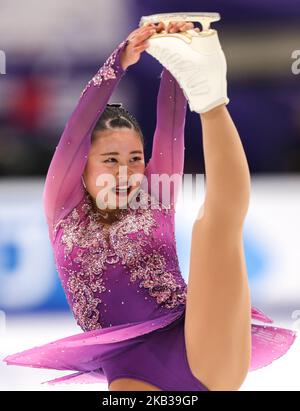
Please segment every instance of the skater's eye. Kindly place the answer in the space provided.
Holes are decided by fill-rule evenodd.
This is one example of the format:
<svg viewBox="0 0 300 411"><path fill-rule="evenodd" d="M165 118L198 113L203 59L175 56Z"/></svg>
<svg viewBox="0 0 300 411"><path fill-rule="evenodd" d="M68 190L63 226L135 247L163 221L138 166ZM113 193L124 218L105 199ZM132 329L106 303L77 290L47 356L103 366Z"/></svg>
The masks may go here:
<svg viewBox="0 0 300 411"><path fill-rule="evenodd" d="M111 163L116 161L118 161L114 158L111 157L107 159L103 162L107 163ZM135 161L139 161L143 159L142 158L138 156L133 157L131 160L133 160L135 163Z"/></svg>
<svg viewBox="0 0 300 411"><path fill-rule="evenodd" d="M135 157L133 157L132 160L137 161L141 160L141 157L137 156Z"/></svg>
<svg viewBox="0 0 300 411"><path fill-rule="evenodd" d="M117 159L110 157L112 158L109 158L103 162L108 163L110 163L112 161L109 160L114 160L112 162L113 162L118 160L115 160Z"/></svg>

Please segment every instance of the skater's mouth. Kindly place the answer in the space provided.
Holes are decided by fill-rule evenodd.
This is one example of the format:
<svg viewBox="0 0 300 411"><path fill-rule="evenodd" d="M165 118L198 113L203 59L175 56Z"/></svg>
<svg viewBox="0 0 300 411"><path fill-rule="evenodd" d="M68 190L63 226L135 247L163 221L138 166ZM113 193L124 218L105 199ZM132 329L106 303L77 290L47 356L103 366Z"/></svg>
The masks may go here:
<svg viewBox="0 0 300 411"><path fill-rule="evenodd" d="M133 186L131 185L127 186L115 186L112 190L116 195L121 196L126 196L130 193Z"/></svg>

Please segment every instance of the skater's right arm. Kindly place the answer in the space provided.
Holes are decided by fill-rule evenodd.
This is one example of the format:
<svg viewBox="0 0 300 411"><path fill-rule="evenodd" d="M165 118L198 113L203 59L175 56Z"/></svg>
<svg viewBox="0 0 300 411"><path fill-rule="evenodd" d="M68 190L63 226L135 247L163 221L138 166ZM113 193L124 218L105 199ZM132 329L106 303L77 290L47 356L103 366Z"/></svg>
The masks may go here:
<svg viewBox="0 0 300 411"><path fill-rule="evenodd" d="M46 178L43 194L43 201L49 232L50 239L53 241L54 228L59 221L63 218L77 205L84 195L84 190L81 179L87 160L89 150L91 143L91 135L95 125L104 110L109 99L120 80L127 70L122 67L120 60L121 53L128 44L127 39L119 44L103 65L88 83L83 91L77 104L67 123L57 146L50 164Z"/></svg>
<svg viewBox="0 0 300 411"><path fill-rule="evenodd" d="M50 240L54 241L54 230L59 221L65 217L80 201L85 193L82 183L82 177L91 143L91 137L93 130L107 103L117 85L129 66L135 63L139 60L141 52L145 50L147 45L145 41L152 35L151 26L146 27L139 28L130 33L126 40L120 43L92 79L88 83L82 93L75 109L69 118L51 161L46 178L43 195L44 208L48 225Z"/></svg>

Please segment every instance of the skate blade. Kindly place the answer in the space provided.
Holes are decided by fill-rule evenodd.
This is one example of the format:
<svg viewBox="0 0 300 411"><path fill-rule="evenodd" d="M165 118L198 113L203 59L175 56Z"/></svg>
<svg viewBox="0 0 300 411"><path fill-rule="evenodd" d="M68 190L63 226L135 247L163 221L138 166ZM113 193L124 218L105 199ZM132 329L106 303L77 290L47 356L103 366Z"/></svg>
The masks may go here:
<svg viewBox="0 0 300 411"><path fill-rule="evenodd" d="M139 27L144 26L149 23L156 23L163 22L167 27L170 21L175 21L199 22L203 28L201 33L206 32L210 30L210 25L212 22L219 21L221 18L219 13L212 13L200 12L196 13L190 12L177 12L173 13L164 13L154 14L146 16L142 16L139 23Z"/></svg>

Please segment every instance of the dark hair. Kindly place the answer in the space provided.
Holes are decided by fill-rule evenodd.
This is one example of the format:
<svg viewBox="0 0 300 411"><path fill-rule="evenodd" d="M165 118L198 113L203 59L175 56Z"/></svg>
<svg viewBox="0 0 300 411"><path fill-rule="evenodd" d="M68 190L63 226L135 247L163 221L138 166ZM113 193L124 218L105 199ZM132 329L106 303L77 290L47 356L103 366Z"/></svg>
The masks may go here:
<svg viewBox="0 0 300 411"><path fill-rule="evenodd" d="M92 142L96 139L95 132L99 131L125 127L134 130L138 133L144 147L144 139L143 134L139 125L135 117L123 107L122 103L117 103L113 104L107 104L105 109L98 120L94 128L92 135Z"/></svg>

